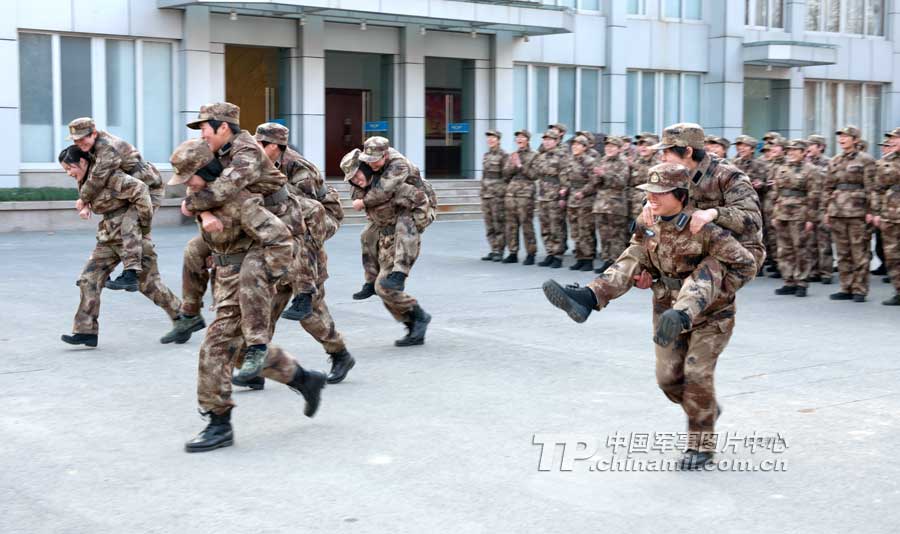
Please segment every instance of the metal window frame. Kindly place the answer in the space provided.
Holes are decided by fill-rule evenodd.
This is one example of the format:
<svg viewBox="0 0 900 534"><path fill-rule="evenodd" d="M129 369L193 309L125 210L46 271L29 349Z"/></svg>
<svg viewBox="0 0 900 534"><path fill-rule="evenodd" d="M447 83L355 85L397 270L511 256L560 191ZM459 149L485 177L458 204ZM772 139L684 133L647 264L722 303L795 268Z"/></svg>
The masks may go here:
<svg viewBox="0 0 900 534"><path fill-rule="evenodd" d="M745 18L745 27L750 28L768 30L785 30L786 23L785 0L748 0L749 6ZM766 2L767 8L765 25L760 25L756 23L755 17L756 7L759 2ZM773 6L776 2L781 2L782 26L772 26Z"/></svg>

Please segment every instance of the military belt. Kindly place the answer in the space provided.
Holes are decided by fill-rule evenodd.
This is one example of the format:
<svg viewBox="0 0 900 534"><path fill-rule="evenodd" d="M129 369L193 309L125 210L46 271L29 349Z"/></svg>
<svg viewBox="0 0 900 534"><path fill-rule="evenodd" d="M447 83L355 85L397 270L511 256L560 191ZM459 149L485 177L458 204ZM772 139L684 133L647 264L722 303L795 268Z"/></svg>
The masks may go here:
<svg viewBox="0 0 900 534"><path fill-rule="evenodd" d="M808 192L794 189L780 189L778 192L779 196L792 197L806 197Z"/></svg>
<svg viewBox="0 0 900 534"><path fill-rule="evenodd" d="M485 172L484 175L484 179L501 179L502 177L501 173L492 171L490 172Z"/></svg>
<svg viewBox="0 0 900 534"><path fill-rule="evenodd" d="M680 290L683 284L683 280L679 278L669 277L661 275L658 280L660 282L668 289L673 290Z"/></svg>
<svg viewBox="0 0 900 534"><path fill-rule="evenodd" d="M287 188L283 185L279 190L263 198L263 205L267 207L275 206L288 199L289 194Z"/></svg>
<svg viewBox="0 0 900 534"><path fill-rule="evenodd" d="M127 205L120 208L103 214L103 218L106 220L111 219L126 213L130 207L130 205Z"/></svg>
<svg viewBox="0 0 900 534"><path fill-rule="evenodd" d="M213 253L212 255L213 263L218 266L241 265L245 257L246 253L227 254L219 254Z"/></svg>
<svg viewBox="0 0 900 534"><path fill-rule="evenodd" d="M836 185L836 190L859 190L864 189L864 185L857 183L840 183Z"/></svg>

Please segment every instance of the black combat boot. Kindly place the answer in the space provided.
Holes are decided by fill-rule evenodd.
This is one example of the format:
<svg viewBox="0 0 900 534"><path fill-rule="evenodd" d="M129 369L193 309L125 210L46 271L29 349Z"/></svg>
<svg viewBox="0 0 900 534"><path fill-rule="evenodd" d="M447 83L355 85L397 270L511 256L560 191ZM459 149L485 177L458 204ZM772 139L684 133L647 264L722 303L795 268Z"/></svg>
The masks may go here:
<svg viewBox="0 0 900 534"><path fill-rule="evenodd" d="M581 269L585 262L586 261L582 259L578 259L574 264L569 267L570 270L577 271L581 270Z"/></svg>
<svg viewBox="0 0 900 534"><path fill-rule="evenodd" d="M331 370L327 377L327 383L332 384L336 384L342 382L345 378L347 374L355 365L355 360L347 350L344 349L339 352L333 353L330 354L331 363L332 365Z"/></svg>
<svg viewBox="0 0 900 534"><path fill-rule="evenodd" d="M593 264L593 260L591 259L587 259L584 264L581 268L580 271L585 272L590 272L594 270Z"/></svg>
<svg viewBox="0 0 900 534"><path fill-rule="evenodd" d="M240 381L247 381L258 376L264 368L267 356L267 345L259 344L250 346L245 350L243 364L235 375Z"/></svg>
<svg viewBox="0 0 900 534"><path fill-rule="evenodd" d="M770 278L777 279L781 279L782 275L778 270L774 270L767 276Z"/></svg>
<svg viewBox="0 0 900 534"><path fill-rule="evenodd" d="M192 333L201 330L206 327L204 319L200 314L191 316L180 314L173 320L173 329L161 338L160 341L163 344L175 343L180 344L186 343L190 338Z"/></svg>
<svg viewBox="0 0 900 534"><path fill-rule="evenodd" d="M252 390L263 390L265 386L265 378L261 376L256 377L248 380L243 380L239 378L235 375L233 375L231 382L234 386L244 387L248 388Z"/></svg>
<svg viewBox="0 0 900 534"><path fill-rule="evenodd" d="M887 274L886 266L883 262L878 268L870 271L871 274L874 275L879 276L883 276Z"/></svg>
<svg viewBox="0 0 900 534"><path fill-rule="evenodd" d="M484 261L493 261L493 252L490 252L485 255L486 256L481 257L481 260Z"/></svg>
<svg viewBox="0 0 900 534"><path fill-rule="evenodd" d="M864 303L866 300L866 295L860 294L854 294L852 297L854 302L857 303Z"/></svg>
<svg viewBox="0 0 900 534"><path fill-rule="evenodd" d="M797 287L795 294L796 297L806 297L807 295L807 288L805 287Z"/></svg>
<svg viewBox="0 0 900 534"><path fill-rule="evenodd" d="M553 262L555 258L553 255L547 255L544 260L543 260L537 264L538 266L545 267L550 266Z"/></svg>
<svg viewBox="0 0 900 534"><path fill-rule="evenodd" d="M376 294L374 284L375 283L367 282L363 284L363 285L360 291L353 294L352 297L355 300L364 300Z"/></svg>
<svg viewBox="0 0 900 534"><path fill-rule="evenodd" d="M492 261L495 262L501 262L503 259L503 255L502 251L500 252L493 252L492 255Z"/></svg>
<svg viewBox="0 0 900 534"><path fill-rule="evenodd" d="M139 288L139 283L136 271L132 269L123 270L122 274L114 280L108 280L105 284L105 288L112 290L124 290L130 292L136 292Z"/></svg>
<svg viewBox="0 0 900 534"><path fill-rule="evenodd" d="M807 278L807 282L810 283L817 283L822 281L822 277L819 275L812 275Z"/></svg>
<svg viewBox="0 0 900 534"><path fill-rule="evenodd" d="M321 392L326 384L326 375L320 371L304 370L299 364L293 378L287 385L296 392L302 395L306 403L304 414L308 417L313 417L318 409L321 398Z"/></svg>
<svg viewBox="0 0 900 534"><path fill-rule="evenodd" d="M522 265L529 266L534 265L535 261L535 255L533 254L528 254L522 264Z"/></svg>
<svg viewBox="0 0 900 534"><path fill-rule="evenodd" d="M393 271L379 282L382 288L390 290L403 291L405 287L405 280L407 276L404 272Z"/></svg>
<svg viewBox="0 0 900 534"><path fill-rule="evenodd" d="M882 282L885 283L891 283L891 279L890 276L886 276L882 278Z"/></svg>
<svg viewBox="0 0 900 534"><path fill-rule="evenodd" d="M405 323L408 329L408 334L403 338L395 341L395 346L401 347L410 346L423 345L425 341L425 336L428 325L431 320L431 316L418 305L415 305L409 313L409 317L410 321Z"/></svg>
<svg viewBox="0 0 900 534"><path fill-rule="evenodd" d="M596 298L592 290L585 287L581 287L577 284L572 285L562 286L553 280L548 280L542 286L543 291L547 299L556 307L566 312L572 320L579 323L583 323L588 317L597 304Z"/></svg>
<svg viewBox="0 0 900 534"><path fill-rule="evenodd" d="M821 281L822 284L824 285L828 285L832 284L832 276L822 276Z"/></svg>
<svg viewBox="0 0 900 534"><path fill-rule="evenodd" d="M798 289L797 286L788 286L786 285L782 287L775 290L774 293L777 295L795 295Z"/></svg>
<svg viewBox="0 0 900 534"><path fill-rule="evenodd" d="M513 264L518 262L517 254L515 253L510 253L507 257L503 259L501 263L508 264Z"/></svg>
<svg viewBox="0 0 900 534"><path fill-rule="evenodd" d="M899 293L897 294L896 294L892 297L886 300L882 301L882 305L891 306L900 306L900 293Z"/></svg>
<svg viewBox="0 0 900 534"><path fill-rule="evenodd" d="M839 300L837 301L852 300L854 296L850 293L840 291L830 295L829 298L831 300Z"/></svg>
<svg viewBox="0 0 900 534"><path fill-rule="evenodd" d="M312 295L308 293L298 293L293 299L291 306L282 313L281 317L288 320L301 321L309 318L312 314Z"/></svg>
<svg viewBox="0 0 900 534"><path fill-rule="evenodd" d="M549 267L554 269L561 268L562 266L562 260L560 257L554 256L553 260Z"/></svg>
<svg viewBox="0 0 900 534"><path fill-rule="evenodd" d="M84 334L74 333L71 335L62 335L60 340L72 345L84 345L90 347L96 347L98 343L98 335L94 334Z"/></svg>
<svg viewBox="0 0 900 534"><path fill-rule="evenodd" d="M693 449L687 449L681 459L680 468L683 470L698 470L713 462L714 458L714 453L709 451L700 451Z"/></svg>
<svg viewBox="0 0 900 534"><path fill-rule="evenodd" d="M602 274L608 268L613 264L613 262L609 260L604 260L597 269L593 271L598 274Z"/></svg>
<svg viewBox="0 0 900 534"><path fill-rule="evenodd" d="M185 444L185 451L189 453L200 452L205 452L233 445L234 440L232 426L230 422L231 409L223 414L219 415L212 413L208 414L209 422L207 426L194 438Z"/></svg>

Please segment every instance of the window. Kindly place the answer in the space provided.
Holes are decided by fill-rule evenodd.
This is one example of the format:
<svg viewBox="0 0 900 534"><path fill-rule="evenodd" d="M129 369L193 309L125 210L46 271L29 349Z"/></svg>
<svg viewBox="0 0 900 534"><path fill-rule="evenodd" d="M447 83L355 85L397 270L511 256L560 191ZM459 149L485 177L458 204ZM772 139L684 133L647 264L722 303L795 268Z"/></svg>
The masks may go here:
<svg viewBox="0 0 900 534"><path fill-rule="evenodd" d="M628 71L627 77L626 130L631 135L644 131L659 132L669 125L680 122L699 122L701 79L699 74L640 71Z"/></svg>
<svg viewBox="0 0 900 534"><path fill-rule="evenodd" d="M533 103L534 109L532 115L536 121L536 126L535 131L542 131L549 123L549 67L535 67L535 98Z"/></svg>
<svg viewBox="0 0 900 534"><path fill-rule="evenodd" d="M819 134L825 136L828 141L828 152L833 155L837 149L834 132L843 126L854 125L861 129L863 137L869 144L869 152L876 153L877 143L882 135L881 114L882 86L878 84L868 84L813 81L807 81L804 88L805 108L806 115L805 126L805 134Z"/></svg>
<svg viewBox="0 0 900 534"><path fill-rule="evenodd" d="M558 68L558 106L557 121L572 127L576 124L575 120L576 102L576 68Z"/></svg>
<svg viewBox="0 0 900 534"><path fill-rule="evenodd" d="M514 65L514 127L516 132L528 128L528 98L529 94L528 87L528 67L524 65Z"/></svg>
<svg viewBox="0 0 900 534"><path fill-rule="evenodd" d="M600 10L600 0L580 0L579 4L579 8L583 10L596 11Z"/></svg>
<svg viewBox="0 0 900 534"><path fill-rule="evenodd" d="M628 0L627 9L627 14L632 15L646 15L646 0Z"/></svg>
<svg viewBox="0 0 900 534"><path fill-rule="evenodd" d="M885 0L807 0L807 12L806 29L810 31L820 31L851 34L880 36L884 35L884 14Z"/></svg>
<svg viewBox="0 0 900 534"><path fill-rule="evenodd" d="M599 71L594 69L582 69L581 74L581 88L580 129L594 132L598 132L599 104Z"/></svg>
<svg viewBox="0 0 900 534"><path fill-rule="evenodd" d="M745 0L745 25L749 26L769 28L784 28L784 0Z"/></svg>
<svg viewBox="0 0 900 534"><path fill-rule="evenodd" d="M698 20L702 19L701 0L663 0L663 17L667 19L679 19Z"/></svg>
<svg viewBox="0 0 900 534"><path fill-rule="evenodd" d="M513 68L514 112L513 123L516 131L527 128L537 135L541 134L552 121L567 124L570 136L578 129L597 131L600 123L600 70L591 68L546 66L516 64ZM551 102L551 79L556 81L553 98Z"/></svg>
<svg viewBox="0 0 900 534"><path fill-rule="evenodd" d="M89 116L95 119L97 126L136 145L149 161L166 163L173 147L175 111L173 69L173 47L171 43L145 40L106 39L100 37L23 33L19 37L21 119L21 162L41 164L55 163L57 153L71 142L65 139L68 135L68 123L75 118Z"/></svg>

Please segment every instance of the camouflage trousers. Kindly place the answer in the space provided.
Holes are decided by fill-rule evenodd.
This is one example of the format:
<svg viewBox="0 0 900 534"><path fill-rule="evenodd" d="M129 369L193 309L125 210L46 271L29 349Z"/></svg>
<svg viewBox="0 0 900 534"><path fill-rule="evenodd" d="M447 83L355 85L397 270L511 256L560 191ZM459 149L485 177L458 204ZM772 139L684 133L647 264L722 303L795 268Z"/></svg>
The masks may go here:
<svg viewBox="0 0 900 534"><path fill-rule="evenodd" d="M559 201L555 200L549 201L542 201L538 200L538 211L541 236L545 250L548 255L562 256L567 248L566 242L567 238L565 223L565 209L559 206Z"/></svg>
<svg viewBox="0 0 900 534"><path fill-rule="evenodd" d="M682 406L688 421L688 448L713 452L716 448L715 423L717 412L714 383L714 373L718 358L729 342L735 322L734 317L710 320L689 331L682 333L667 348L655 344L656 360L656 376L658 385L669 400ZM655 332L659 316L666 309L654 306L653 326Z"/></svg>
<svg viewBox="0 0 900 534"><path fill-rule="evenodd" d="M416 299L404 291L383 288L380 282L396 269L396 257L395 248L399 243L394 232L380 234L377 247L379 263L379 272L375 284L375 292L382 300L385 307L398 322L404 323L409 321L409 313L417 303ZM404 253L404 258L411 258L409 266L411 268L419 253L419 242L413 254ZM388 231L394 230L387 226Z"/></svg>
<svg viewBox="0 0 900 534"><path fill-rule="evenodd" d="M900 222L883 221L881 228L886 266L891 282L897 293L900 293Z"/></svg>
<svg viewBox="0 0 900 534"><path fill-rule="evenodd" d="M807 287L807 279L810 273L811 265L808 249L807 242L812 232L804 232L805 221L779 221L776 228L778 249L778 257L777 261L779 270L784 280L785 286Z"/></svg>
<svg viewBox="0 0 900 534"><path fill-rule="evenodd" d="M119 229L122 245L122 263L124 271L130 269L137 271L142 271L142 258L143 244L144 236L138 218L137 210L133 207L129 207L121 217Z"/></svg>
<svg viewBox="0 0 900 534"><path fill-rule="evenodd" d="M208 246L201 236L195 236L186 245L183 256L182 279L182 297L181 314L192 316L199 314L203 305L202 300L207 288L210 278L210 266L208 262L211 252Z"/></svg>
<svg viewBox="0 0 900 534"><path fill-rule="evenodd" d="M763 237L765 246L766 256L773 261L777 261L777 232L773 226L774 216L774 204L768 200L770 196L764 196L762 200L762 206L761 213L763 221Z"/></svg>
<svg viewBox="0 0 900 534"><path fill-rule="evenodd" d="M628 242L628 221L627 217L622 215L600 214L595 214L595 219L601 242L601 251L600 256L601 260L614 262L625 249Z"/></svg>
<svg viewBox="0 0 900 534"><path fill-rule="evenodd" d="M807 254L811 263L810 274L831 278L834 264L831 230L822 224L817 224L815 230L809 236L807 243Z"/></svg>
<svg viewBox="0 0 900 534"><path fill-rule="evenodd" d="M99 329L100 295L106 281L110 274L121 261L124 254L121 242L98 242L95 247L80 276L80 302L74 320L72 332L84 334L98 334ZM178 314L180 303L177 297L162 282L157 265L157 257L152 242L145 238L142 243L142 269L139 275L139 291L167 313L170 319L174 319Z"/></svg>
<svg viewBox="0 0 900 534"><path fill-rule="evenodd" d="M481 197L481 207L484 220L487 241L492 252L498 253L502 253L505 247L505 201L503 197Z"/></svg>
<svg viewBox="0 0 900 534"><path fill-rule="evenodd" d="M869 287L869 272L871 235L863 218L846 218L832 217L830 221L833 241L836 249L841 292L863 295L867 295Z"/></svg>
<svg viewBox="0 0 900 534"><path fill-rule="evenodd" d="M537 253L537 245L534 224L534 199L530 197L524 197L506 196L505 201L506 224L505 231L505 241L510 254L517 255L519 248L519 235L520 227L524 239L526 254L533 255Z"/></svg>
<svg viewBox="0 0 900 534"><path fill-rule="evenodd" d="M411 215L403 214L398 217L394 230L399 246L395 247L393 265L394 270L408 275L419 253L421 231L417 228ZM365 282L374 283L378 276L380 269L380 256L379 243L381 235L381 229L369 221L360 236Z"/></svg>
<svg viewBox="0 0 900 534"><path fill-rule="evenodd" d="M575 248L575 257L579 260L592 260L596 256L597 244L594 215L592 212L592 202L585 202L587 206L574 208L572 207L567 208L568 222Z"/></svg>
<svg viewBox="0 0 900 534"><path fill-rule="evenodd" d="M337 330L335 324L325 300L325 290L323 282L312 297L312 316L300 321L302 328L323 346L324 350L329 354L333 354L343 351L346 347L343 337ZM273 307L272 318L278 318L287 306L292 296L289 291L281 290L276 292L272 303ZM274 335L275 324L273 321L272 330Z"/></svg>

